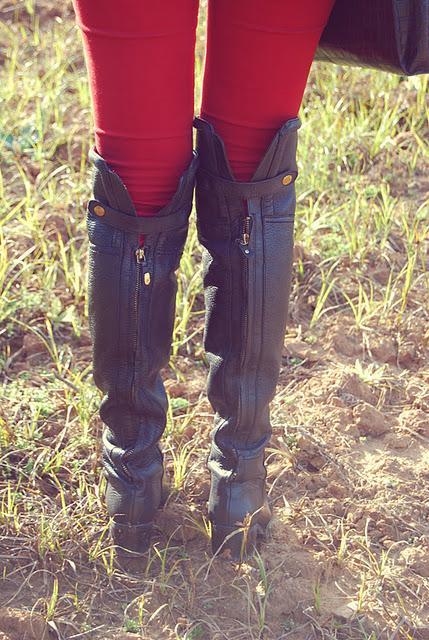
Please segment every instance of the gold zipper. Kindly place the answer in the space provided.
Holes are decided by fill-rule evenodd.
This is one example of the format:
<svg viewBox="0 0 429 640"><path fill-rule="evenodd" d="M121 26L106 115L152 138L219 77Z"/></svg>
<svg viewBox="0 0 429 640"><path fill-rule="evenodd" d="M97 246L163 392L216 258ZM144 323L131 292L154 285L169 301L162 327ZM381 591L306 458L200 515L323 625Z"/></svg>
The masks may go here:
<svg viewBox="0 0 429 640"><path fill-rule="evenodd" d="M138 247L135 252L136 259L138 264L145 263L146 260L145 249L144 247ZM150 285L151 279L151 275L148 271L143 274L143 281L146 286Z"/></svg>

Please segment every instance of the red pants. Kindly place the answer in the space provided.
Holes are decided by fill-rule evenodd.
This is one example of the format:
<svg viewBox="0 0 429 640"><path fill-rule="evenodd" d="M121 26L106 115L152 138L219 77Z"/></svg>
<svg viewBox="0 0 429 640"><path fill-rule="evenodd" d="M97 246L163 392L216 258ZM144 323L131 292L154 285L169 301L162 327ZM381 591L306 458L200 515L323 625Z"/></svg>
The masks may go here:
<svg viewBox="0 0 429 640"><path fill-rule="evenodd" d="M77 19L82 31L92 96L97 150L125 182L140 216L153 214L169 201L177 186L178 179L190 161L192 150L192 123L194 111L194 57L198 4L198 0L74 0ZM316 47L335 0L209 0L207 49L201 110L201 116L211 122L224 141L236 180L249 180L274 134L284 121L297 115Z"/></svg>

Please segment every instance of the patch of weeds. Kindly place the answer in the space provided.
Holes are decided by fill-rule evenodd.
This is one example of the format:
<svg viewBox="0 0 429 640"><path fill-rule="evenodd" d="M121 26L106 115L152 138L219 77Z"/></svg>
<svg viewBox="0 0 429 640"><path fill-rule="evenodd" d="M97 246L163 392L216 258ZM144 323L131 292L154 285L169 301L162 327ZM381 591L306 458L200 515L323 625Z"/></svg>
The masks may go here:
<svg viewBox="0 0 429 640"><path fill-rule="evenodd" d="M288 430L285 430L283 438L284 441L289 450L292 452L297 449L298 441L298 434L296 433L291 433L286 431Z"/></svg>
<svg viewBox="0 0 429 640"><path fill-rule="evenodd" d="M286 618L282 623L282 627L284 632L286 633L293 630L295 626L294 621L290 618Z"/></svg>
<svg viewBox="0 0 429 640"><path fill-rule="evenodd" d="M171 408L173 415L177 415L179 413L185 412L189 406L189 401L185 398L180 397L176 397L174 398L170 398L170 402Z"/></svg>
<svg viewBox="0 0 429 640"><path fill-rule="evenodd" d="M202 640L202 639L207 637L206 634L206 630L203 624L201 623L200 623L195 626L185 633L184 640Z"/></svg>
<svg viewBox="0 0 429 640"><path fill-rule="evenodd" d="M126 617L124 621L124 625L123 626L126 632L129 633L138 633L140 630L140 624L135 620Z"/></svg>

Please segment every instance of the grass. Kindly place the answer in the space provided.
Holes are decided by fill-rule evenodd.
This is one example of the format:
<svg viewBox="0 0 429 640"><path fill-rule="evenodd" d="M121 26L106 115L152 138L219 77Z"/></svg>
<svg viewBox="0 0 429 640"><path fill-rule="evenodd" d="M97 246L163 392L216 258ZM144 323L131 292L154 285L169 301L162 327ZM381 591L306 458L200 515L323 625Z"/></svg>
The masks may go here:
<svg viewBox="0 0 429 640"><path fill-rule="evenodd" d="M251 565L229 566L210 558L205 504L209 479L205 467L212 413L204 394L206 363L202 347L203 309L199 245L193 224L179 274L178 312L171 363L164 375L171 400L164 446L168 470L174 489L160 524L162 531L138 577L124 573L115 565L103 503L104 481L100 473L100 421L96 413L100 397L92 382L86 296L86 235L83 206L89 194L90 101L80 42L68 2L53 11L52 2L19 2L0 2L0 220L0 357L1 377L0 438L0 559L3 605L38 615L65 638L122 638L134 637L229 640L265 638L417 639L429 626L424 617L429 590L427 576L415 561L404 563L404 548L418 553L427 540L427 437L417 415L429 409L428 347L429 221L428 76L406 78L383 73L314 64L301 112L295 270L287 341L300 340L317 354L287 355L273 409L275 433L269 453L269 486L276 517L273 539ZM354 425L353 402L368 401L363 390L371 390L390 427L385 439L362 437ZM197 109L203 63L202 37L197 48ZM404 411L412 411L413 424L403 422ZM353 603L349 617L340 608L345 603ZM408 449L399 449L407 437Z"/></svg>

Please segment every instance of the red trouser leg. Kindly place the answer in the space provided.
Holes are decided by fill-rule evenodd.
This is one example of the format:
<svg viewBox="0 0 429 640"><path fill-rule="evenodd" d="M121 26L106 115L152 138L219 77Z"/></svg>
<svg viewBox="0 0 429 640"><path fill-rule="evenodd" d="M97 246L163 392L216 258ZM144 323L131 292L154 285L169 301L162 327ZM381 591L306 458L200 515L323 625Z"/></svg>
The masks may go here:
<svg viewBox="0 0 429 640"><path fill-rule="evenodd" d="M317 45L335 0L209 0L208 37L201 116L213 124L217 133L223 138L235 177L239 180L250 180L269 143L280 126L288 119L298 114L308 75Z"/></svg>
<svg viewBox="0 0 429 640"><path fill-rule="evenodd" d="M152 215L169 201L177 186L177 181L191 159L194 75L194 53L198 0L164 0L158 3L147 0L74 0L76 15L82 31L91 88L97 150L125 182L139 215ZM224 140L236 178L243 180L249 179L276 130L288 118L297 115L316 46L334 0L301 0L299 4L286 0L210 0L207 57L204 80L202 116L211 122Z"/></svg>
<svg viewBox="0 0 429 640"><path fill-rule="evenodd" d="M192 155L192 125L194 105L194 55L198 0L73 0L78 23L81 27L90 82L97 151L118 174L127 187L139 215L152 215L169 201L177 187L178 179L190 162Z"/></svg>

